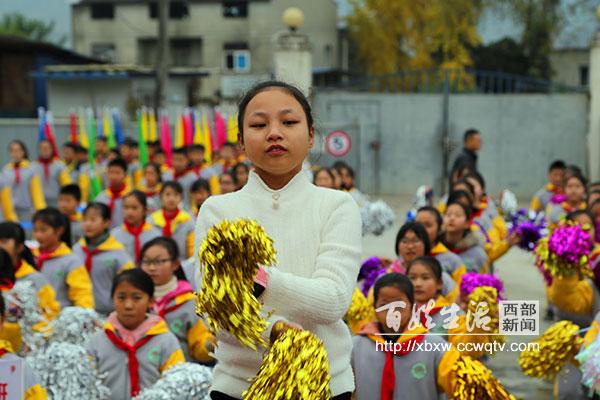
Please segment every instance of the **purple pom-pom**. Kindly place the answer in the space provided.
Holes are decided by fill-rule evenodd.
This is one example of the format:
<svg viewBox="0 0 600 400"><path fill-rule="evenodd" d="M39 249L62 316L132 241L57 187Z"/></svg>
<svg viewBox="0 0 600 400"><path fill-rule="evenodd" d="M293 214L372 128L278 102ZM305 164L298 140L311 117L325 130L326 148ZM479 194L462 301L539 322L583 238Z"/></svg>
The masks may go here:
<svg viewBox="0 0 600 400"><path fill-rule="evenodd" d="M589 234L578 225L564 225L558 227L553 231L548 240L548 250L552 253L556 254L559 258L568 263L573 264L579 263L580 258L583 256L589 256L591 249L591 243Z"/></svg>
<svg viewBox="0 0 600 400"><path fill-rule="evenodd" d="M468 272L470 273L465 273L462 277L460 288L461 295L463 298L467 298L475 288L483 286L487 286L495 288L497 291L498 297L497 295L498 300L504 300L503 294L504 290L503 282L496 276L491 274L481 274L474 272Z"/></svg>
<svg viewBox="0 0 600 400"><path fill-rule="evenodd" d="M387 272L386 268L382 265L381 260L377 257L371 257L365 260L361 266L358 278L360 281L362 278L361 290L366 297L370 289L374 284L377 278Z"/></svg>
<svg viewBox="0 0 600 400"><path fill-rule="evenodd" d="M546 223L543 214L534 214L530 216L526 209L521 209L511 215L512 222L512 226L509 231L509 234L517 233L521 238L519 245L520 248L529 251L534 251L540 238L543 237L546 227Z"/></svg>
<svg viewBox="0 0 600 400"><path fill-rule="evenodd" d="M556 193L558 194L554 194L550 199L550 202L553 204L560 204L566 201L567 199L566 195L561 193Z"/></svg>

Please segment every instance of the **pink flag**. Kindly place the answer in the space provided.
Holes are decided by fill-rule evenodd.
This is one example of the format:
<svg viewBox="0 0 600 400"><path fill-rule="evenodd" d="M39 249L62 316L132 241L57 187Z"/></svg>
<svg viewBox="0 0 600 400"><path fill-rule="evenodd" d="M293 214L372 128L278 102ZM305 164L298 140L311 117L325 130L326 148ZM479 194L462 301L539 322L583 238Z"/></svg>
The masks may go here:
<svg viewBox="0 0 600 400"><path fill-rule="evenodd" d="M161 146L163 151L165 155L165 160L168 167L172 167L172 148L171 133L170 129L168 116L165 111L161 117Z"/></svg>
<svg viewBox="0 0 600 400"><path fill-rule="evenodd" d="M187 146L191 146L193 143L193 124L191 114L188 109L184 114L184 121L183 119L184 125L184 145Z"/></svg>
<svg viewBox="0 0 600 400"><path fill-rule="evenodd" d="M219 111L215 111L215 128L216 134L217 148L220 149L227 141L227 130L226 123Z"/></svg>

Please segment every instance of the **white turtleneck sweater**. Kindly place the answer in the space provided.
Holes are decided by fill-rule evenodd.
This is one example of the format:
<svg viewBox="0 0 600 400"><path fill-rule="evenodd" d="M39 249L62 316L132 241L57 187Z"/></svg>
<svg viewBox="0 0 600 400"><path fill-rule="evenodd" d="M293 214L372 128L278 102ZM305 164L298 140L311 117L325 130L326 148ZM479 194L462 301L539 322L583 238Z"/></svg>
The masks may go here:
<svg viewBox="0 0 600 400"><path fill-rule="evenodd" d="M306 330L313 332L324 342L329 362L331 378L330 388L333 396L354 390L354 379L350 364L352 345L350 332L342 319L350 304L359 269L362 244L360 211L348 193L314 186L301 171L281 190L271 190L255 172L251 172L247 184L238 192L209 198L201 207L196 225L195 248L197 271L201 272L197 253L208 229L224 219L233 220L243 218L256 220L273 240L277 255L277 266L265 268L268 274L268 285L262 296L264 314L274 309L274 315L267 320L271 323L282 319L300 324ZM244 390L249 386L248 380L257 374L265 349L254 351L242 345L228 332L219 332L215 356L218 362L215 368L212 389L240 399ZM197 273L197 284L201 288L201 273ZM268 341L269 330L264 334Z"/></svg>

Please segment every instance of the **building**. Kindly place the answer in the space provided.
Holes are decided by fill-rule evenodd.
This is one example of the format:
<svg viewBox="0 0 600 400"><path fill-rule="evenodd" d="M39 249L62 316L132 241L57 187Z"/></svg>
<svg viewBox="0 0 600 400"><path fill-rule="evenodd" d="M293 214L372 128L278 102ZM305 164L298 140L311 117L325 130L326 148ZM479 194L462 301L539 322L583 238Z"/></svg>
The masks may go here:
<svg viewBox="0 0 600 400"><path fill-rule="evenodd" d="M551 53L550 60L554 75L553 81L560 84L575 87L579 86L586 87L588 86L590 55L590 50L588 46L587 48L560 48L556 49Z"/></svg>
<svg viewBox="0 0 600 400"><path fill-rule="evenodd" d="M59 47L49 43L36 42L13 36L0 36L0 118L26 118L37 117L37 107L47 107L47 91L45 78L42 73L45 67L58 64L102 63L101 61Z"/></svg>
<svg viewBox="0 0 600 400"><path fill-rule="evenodd" d="M272 75L274 42L277 33L286 29L281 20L282 11L292 6L300 7L305 15L305 24L299 31L309 36L311 42L313 66L319 71L339 68L337 17L336 4L334 0L213 0L170 1L169 10L168 30L170 41L169 65L177 67L194 67L203 69L209 76L197 81L193 90L197 91L197 101L203 101L234 97L257 80L268 78ZM154 65L157 47L157 2L148 0L80 0L72 6L73 44L76 51L119 64Z"/></svg>

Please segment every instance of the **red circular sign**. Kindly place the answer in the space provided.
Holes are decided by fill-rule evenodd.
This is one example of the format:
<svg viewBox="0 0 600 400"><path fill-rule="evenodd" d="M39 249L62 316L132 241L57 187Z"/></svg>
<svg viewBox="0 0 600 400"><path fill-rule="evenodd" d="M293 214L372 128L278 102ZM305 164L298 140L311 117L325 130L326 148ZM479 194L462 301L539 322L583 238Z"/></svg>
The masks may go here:
<svg viewBox="0 0 600 400"><path fill-rule="evenodd" d="M346 155L350 151L352 143L350 135L344 131L337 130L329 133L326 138L326 149L329 154L336 157L342 157Z"/></svg>

